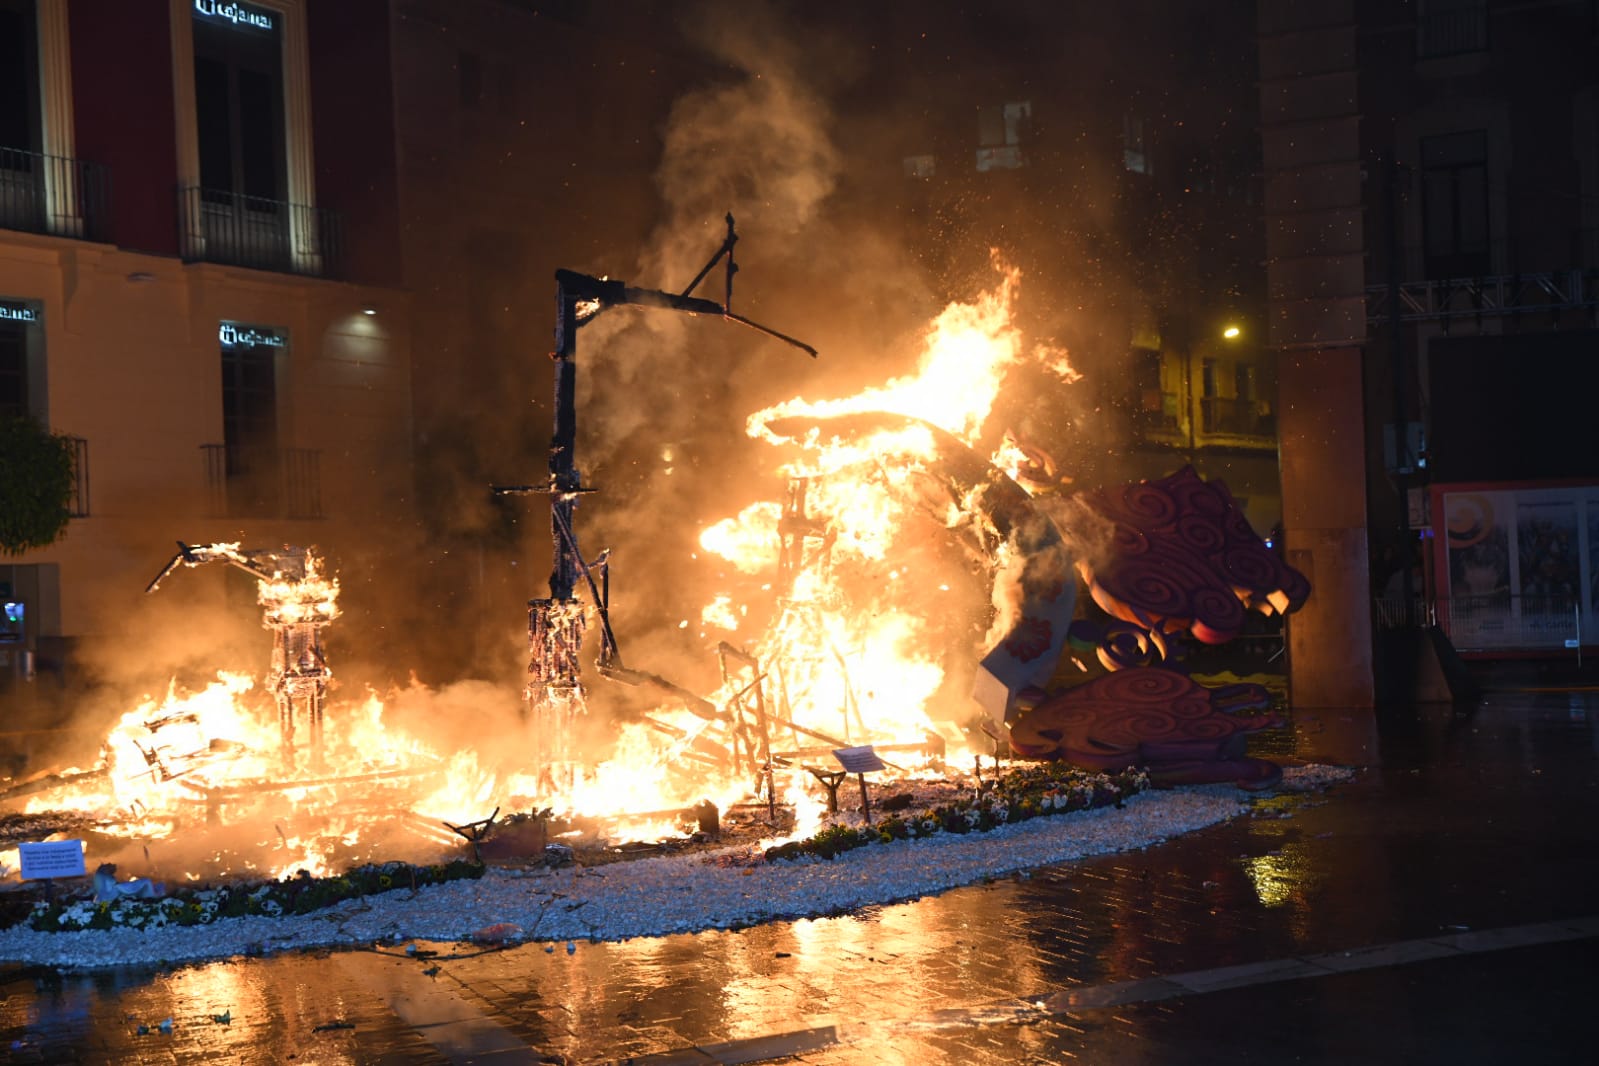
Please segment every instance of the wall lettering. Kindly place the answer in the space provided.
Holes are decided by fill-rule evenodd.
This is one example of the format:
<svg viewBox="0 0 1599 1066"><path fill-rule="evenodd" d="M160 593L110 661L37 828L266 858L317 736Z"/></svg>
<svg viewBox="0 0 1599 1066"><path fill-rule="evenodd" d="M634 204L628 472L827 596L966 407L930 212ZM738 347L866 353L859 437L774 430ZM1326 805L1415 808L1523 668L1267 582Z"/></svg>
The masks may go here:
<svg viewBox="0 0 1599 1066"><path fill-rule="evenodd" d="M225 346L235 346L242 345L276 347L281 348L287 345L286 337L277 331L223 322L219 328L219 340Z"/></svg>
<svg viewBox="0 0 1599 1066"><path fill-rule="evenodd" d="M238 3L222 2L215 0L194 0L194 9L196 14L206 17L226 21L235 26L242 26L271 31L275 25L272 13Z"/></svg>

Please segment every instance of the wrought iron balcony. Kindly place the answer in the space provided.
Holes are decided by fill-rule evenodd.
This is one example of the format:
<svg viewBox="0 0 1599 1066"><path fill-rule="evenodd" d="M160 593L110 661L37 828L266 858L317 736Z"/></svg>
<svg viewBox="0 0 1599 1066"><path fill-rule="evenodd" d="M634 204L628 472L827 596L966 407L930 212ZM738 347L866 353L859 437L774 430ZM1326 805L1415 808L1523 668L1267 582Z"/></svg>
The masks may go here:
<svg viewBox="0 0 1599 1066"><path fill-rule="evenodd" d="M0 229L6 229L105 242L109 237L108 212L109 171L102 164L0 146Z"/></svg>
<svg viewBox="0 0 1599 1066"><path fill-rule="evenodd" d="M1444 9L1423 12L1417 19L1417 56L1422 59L1437 58L1486 50L1488 38L1488 14L1485 0L1458 0L1454 4L1437 5Z"/></svg>
<svg viewBox="0 0 1599 1066"><path fill-rule="evenodd" d="M1274 415L1264 410L1259 402L1235 397L1203 396L1201 400L1201 431L1207 435L1262 437L1274 437L1276 430Z"/></svg>
<svg viewBox="0 0 1599 1066"><path fill-rule="evenodd" d="M1170 436L1182 432L1181 396L1175 393L1152 390L1142 392L1138 424L1144 434L1160 436Z"/></svg>
<svg viewBox="0 0 1599 1066"><path fill-rule="evenodd" d="M90 489L88 440L78 437L70 437L74 448L73 471L73 489L69 504L70 517L81 518L90 516Z"/></svg>
<svg viewBox="0 0 1599 1066"><path fill-rule="evenodd" d="M308 449L253 448L206 443L202 448L210 513L216 517L246 518L319 519L323 517L320 482L320 451Z"/></svg>
<svg viewBox="0 0 1599 1066"><path fill-rule="evenodd" d="M190 186L179 191L180 253L185 260L218 263L279 272L325 277L338 277L341 267L342 217L332 210L218 190Z"/></svg>

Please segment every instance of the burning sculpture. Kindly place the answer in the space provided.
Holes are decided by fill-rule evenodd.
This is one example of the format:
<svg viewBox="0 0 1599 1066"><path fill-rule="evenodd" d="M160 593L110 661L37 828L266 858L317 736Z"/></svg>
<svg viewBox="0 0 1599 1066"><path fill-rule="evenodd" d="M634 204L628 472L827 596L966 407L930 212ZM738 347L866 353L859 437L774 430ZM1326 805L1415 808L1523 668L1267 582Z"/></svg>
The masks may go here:
<svg viewBox="0 0 1599 1066"><path fill-rule="evenodd" d="M258 601L263 609L263 626L273 633L273 647L267 685L277 706L280 735L280 753L285 769L294 769L296 718L302 718L306 727L309 765L320 766L323 753L323 716L331 673L322 647L321 630L337 617L338 580L323 577L319 560L312 549L296 547L244 550L236 542L197 547L178 542L179 550L145 590L153 593L167 576L180 565L190 567L220 561L244 570L258 580Z"/></svg>
<svg viewBox="0 0 1599 1066"><path fill-rule="evenodd" d="M812 347L731 311L737 235L732 214L726 215L727 234L721 247L680 294L644 289L567 270L557 271L557 323L555 332L554 425L548 461L549 479L541 484L497 487L494 492L503 495L548 494L550 502L554 559L547 596L528 601L528 660L525 698L538 747L539 777L544 787L570 793L575 774L570 747L574 719L586 708L579 659L586 626L587 609L575 593L580 576L588 586L603 633L600 668L620 678L628 678L609 621L608 552L592 563L583 559L573 523L576 498L594 489L583 485L575 460L576 430L576 342L578 329L609 308L629 305L716 316L747 326L817 356ZM725 258L725 303L692 296L694 289Z"/></svg>
<svg viewBox="0 0 1599 1066"><path fill-rule="evenodd" d="M164 861L152 841L202 839L187 831L201 802L209 823L254 829L256 837L221 859L207 843L205 869L331 870L336 862L459 844L439 829L493 825L492 808L604 820L606 831L637 839L676 833L683 811L764 800L767 821L783 802L798 836L818 828L824 807L816 791L836 750L873 744L894 771L917 771L971 744L973 707L987 711L982 731L1028 757L1147 764L1158 782L1233 779L1250 788L1271 781L1276 768L1243 757L1243 735L1268 720L1233 715L1262 707L1258 689L1207 690L1168 668L1171 641L1228 639L1250 609L1273 613L1298 607L1309 587L1261 547L1224 488L1187 471L1163 482L1068 494L1048 457L987 423L1011 371L1034 376L1015 391L1034 396L1076 379L1063 351L1024 344L1010 317L1017 272L972 304L953 303L929 326L917 371L841 400L780 402L747 418L748 435L779 450L770 493L700 532L696 578L713 584L695 622L720 667L720 686L694 691L625 665L609 620L610 553L584 558L573 515L588 486L575 464L575 333L605 309L629 304L748 321L691 291L724 258L732 280L732 219L725 243L689 289L674 295L565 271L558 274L554 425L546 480L496 491L548 496L555 555L547 596L529 601L522 723L509 693L476 690L454 706L480 714L486 700L504 700L508 759L446 741L435 747L386 721L378 694L333 710L337 727L322 735L331 678L320 631L336 617L337 586L310 550L183 545L149 589L178 567L221 562L252 574L274 644L265 702L246 700L252 680L229 674L202 693L143 702L114 727L98 770L58 775L0 795L30 798L30 811L76 807L107 817L107 834L139 841L115 857L130 869ZM598 629L598 674L659 695L616 724L608 756L578 754L572 728L586 707L582 642ZM1068 643L1110 673L1068 689L1055 675ZM403 714L415 687L387 697ZM1092 632L1084 616L1102 610L1110 619ZM815 355L808 345L754 326Z"/></svg>

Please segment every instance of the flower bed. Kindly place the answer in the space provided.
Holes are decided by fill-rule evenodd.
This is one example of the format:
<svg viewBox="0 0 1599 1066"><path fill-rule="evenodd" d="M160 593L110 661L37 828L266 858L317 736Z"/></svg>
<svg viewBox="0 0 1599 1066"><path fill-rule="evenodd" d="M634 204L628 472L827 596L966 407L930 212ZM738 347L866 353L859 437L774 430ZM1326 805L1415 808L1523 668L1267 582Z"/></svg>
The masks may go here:
<svg viewBox="0 0 1599 1066"><path fill-rule="evenodd" d="M833 825L802 841L792 841L766 849L767 860L784 860L812 856L830 859L845 851L871 844L949 833L960 834L986 831L1033 818L1120 804L1128 797L1150 787L1147 773L1131 768L1117 774L1091 773L1058 763L1045 763L1014 767L1001 777L985 783L972 794L918 813L886 817L868 826Z"/></svg>
<svg viewBox="0 0 1599 1066"><path fill-rule="evenodd" d="M181 889L158 899L72 900L36 903L26 917L29 927L41 933L124 928L138 930L206 925L227 917L258 916L270 918L310 914L346 900L483 876L485 866L459 859L445 864L421 865L397 862L359 866L339 876L316 878L304 874L264 884ZM918 811L891 814L867 826L831 825L811 837L765 849L765 862L813 857L832 859L844 852L872 844L951 834L980 833L1035 818L1109 806L1120 807L1127 798L1150 787L1146 773L1131 768L1118 774L1090 773L1057 762L1016 766L957 796Z"/></svg>
<svg viewBox="0 0 1599 1066"><path fill-rule="evenodd" d="M181 888L169 896L153 899L85 900L36 903L27 921L35 931L54 932L117 928L146 929L210 924L218 919L251 915L271 917L308 914L348 899L483 876L484 866L457 859L446 864L423 866L397 862L359 866L338 877L314 878L306 874L255 886L225 886L203 889Z"/></svg>

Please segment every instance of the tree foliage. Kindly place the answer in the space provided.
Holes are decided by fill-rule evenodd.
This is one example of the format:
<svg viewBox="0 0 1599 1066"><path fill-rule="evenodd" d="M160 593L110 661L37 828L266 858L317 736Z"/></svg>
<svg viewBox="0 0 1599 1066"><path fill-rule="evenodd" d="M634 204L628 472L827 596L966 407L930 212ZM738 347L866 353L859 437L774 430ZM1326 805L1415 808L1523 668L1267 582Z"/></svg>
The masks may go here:
<svg viewBox="0 0 1599 1066"><path fill-rule="evenodd" d="M52 544L62 535L70 516L70 503L74 487L74 448L72 438L49 431L32 417L0 417L0 554L15 555Z"/></svg>

